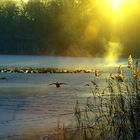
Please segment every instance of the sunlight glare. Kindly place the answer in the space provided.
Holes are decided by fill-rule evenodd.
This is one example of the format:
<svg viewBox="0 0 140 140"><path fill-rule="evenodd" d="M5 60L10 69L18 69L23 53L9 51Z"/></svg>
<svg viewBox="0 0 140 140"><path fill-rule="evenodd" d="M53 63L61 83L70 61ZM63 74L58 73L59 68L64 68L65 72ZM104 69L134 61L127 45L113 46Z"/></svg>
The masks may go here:
<svg viewBox="0 0 140 140"><path fill-rule="evenodd" d="M118 10L121 5L121 0L112 0L111 4L112 2L112 10L114 11Z"/></svg>
<svg viewBox="0 0 140 140"><path fill-rule="evenodd" d="M133 15L139 13L140 11L140 4L138 0L101 0L101 1L98 6L98 13L102 20L108 21L108 22L110 25L110 29L114 29L113 30L120 24L123 24L123 21L128 18L129 20L133 20ZM100 1L98 0L97 0L98 2Z"/></svg>

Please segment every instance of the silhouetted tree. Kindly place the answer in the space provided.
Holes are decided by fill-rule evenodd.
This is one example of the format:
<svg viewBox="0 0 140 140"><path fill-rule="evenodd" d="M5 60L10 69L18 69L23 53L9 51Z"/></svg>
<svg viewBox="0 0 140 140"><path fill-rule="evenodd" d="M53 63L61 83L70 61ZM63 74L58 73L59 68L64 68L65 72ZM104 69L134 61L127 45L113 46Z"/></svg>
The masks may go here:
<svg viewBox="0 0 140 140"><path fill-rule="evenodd" d="M97 1L89 0L29 0L26 4L23 0L17 1L1 0L0 5L0 53L11 54L43 54L52 55L75 56L102 56L105 52L105 45L111 40L113 31L111 27L111 22L103 16L98 10L98 5ZM115 34L120 40L124 47L123 52L124 55L130 53L138 55L139 49L140 41L138 37L140 33L140 25L139 27L140 20L140 16L137 12L137 15L133 15L133 19L127 24L119 24L116 30ZM125 23L132 18L130 16L129 19L124 18L122 23ZM131 48L135 43L135 47Z"/></svg>

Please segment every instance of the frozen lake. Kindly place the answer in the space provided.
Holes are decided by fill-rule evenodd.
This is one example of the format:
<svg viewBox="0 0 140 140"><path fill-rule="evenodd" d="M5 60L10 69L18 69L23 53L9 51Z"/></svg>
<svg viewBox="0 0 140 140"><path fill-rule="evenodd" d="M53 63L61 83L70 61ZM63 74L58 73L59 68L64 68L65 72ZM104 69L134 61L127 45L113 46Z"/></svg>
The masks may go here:
<svg viewBox="0 0 140 140"><path fill-rule="evenodd" d="M42 74L8 73L0 73L0 77L5 77L9 80L1 80L0 83L0 140L17 139L17 140L25 137L25 139L30 136L35 136L39 134L43 135L51 132L49 131L53 128L57 127L57 123L59 119L60 125L64 123L66 126L73 125L75 119L73 114L76 101L78 99L81 106L85 106L84 105L88 96L89 98L92 94L89 87L85 86L85 84L89 84L92 79L96 82L102 87L104 87L105 79L108 75L110 71L114 73L115 69L111 69L106 72L102 71L102 74L100 78L95 78L94 73L82 73L56 74ZM64 67L62 68L69 67L73 68L78 67L88 67L92 68L101 65L101 59L85 58L68 58L58 57L32 56L0 56L0 62L1 66L12 67ZM57 81L67 83L67 85L63 85L59 88L56 88L55 85L49 85L49 84ZM117 62L120 64L126 64L122 60Z"/></svg>

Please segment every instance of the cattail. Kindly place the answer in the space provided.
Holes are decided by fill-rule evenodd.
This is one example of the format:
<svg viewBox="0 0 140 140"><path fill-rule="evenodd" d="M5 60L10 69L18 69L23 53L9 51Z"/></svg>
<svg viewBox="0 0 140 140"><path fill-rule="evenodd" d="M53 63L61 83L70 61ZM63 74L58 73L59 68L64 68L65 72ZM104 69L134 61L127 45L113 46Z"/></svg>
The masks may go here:
<svg viewBox="0 0 140 140"><path fill-rule="evenodd" d="M118 68L118 76L123 75L122 69L120 64L120 66Z"/></svg>
<svg viewBox="0 0 140 140"><path fill-rule="evenodd" d="M136 67L139 72L140 72L140 60L137 60L136 63Z"/></svg>
<svg viewBox="0 0 140 140"><path fill-rule="evenodd" d="M114 80L115 78L116 77L112 74L114 73L110 73L109 78L110 79Z"/></svg>
<svg viewBox="0 0 140 140"><path fill-rule="evenodd" d="M133 59L132 58L131 53L128 58L128 68L131 68L132 66Z"/></svg>
<svg viewBox="0 0 140 140"><path fill-rule="evenodd" d="M140 60L137 60L136 63L135 69L133 70L133 74L134 78L138 78L136 77L140 76Z"/></svg>
<svg viewBox="0 0 140 140"><path fill-rule="evenodd" d="M118 76L116 76L117 81L119 82L123 82L124 80L123 74L121 66L121 64L118 68Z"/></svg>
<svg viewBox="0 0 140 140"><path fill-rule="evenodd" d="M134 78L138 78L139 74L139 72L137 68L137 66L133 71L133 76Z"/></svg>

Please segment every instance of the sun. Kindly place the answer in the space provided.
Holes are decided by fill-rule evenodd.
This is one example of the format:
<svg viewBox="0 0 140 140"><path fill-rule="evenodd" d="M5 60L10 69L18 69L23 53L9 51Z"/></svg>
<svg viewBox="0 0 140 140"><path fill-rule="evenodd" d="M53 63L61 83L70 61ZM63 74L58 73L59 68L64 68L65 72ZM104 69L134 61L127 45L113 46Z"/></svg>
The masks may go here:
<svg viewBox="0 0 140 140"><path fill-rule="evenodd" d="M123 0L111 0L112 10L113 11L115 11L119 9L121 5L122 1Z"/></svg>

